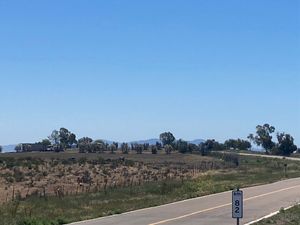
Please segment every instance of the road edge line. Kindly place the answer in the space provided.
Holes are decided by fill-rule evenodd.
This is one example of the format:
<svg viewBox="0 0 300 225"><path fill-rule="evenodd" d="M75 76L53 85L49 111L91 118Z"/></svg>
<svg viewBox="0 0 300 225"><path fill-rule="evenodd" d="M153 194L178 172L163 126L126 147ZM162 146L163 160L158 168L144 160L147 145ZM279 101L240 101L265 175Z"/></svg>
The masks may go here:
<svg viewBox="0 0 300 225"><path fill-rule="evenodd" d="M254 221L252 221L248 223L247 223L243 225L251 225L258 222L262 221L262 220L270 218L280 213L280 210L269 214ZM296 206L300 205L300 203L296 203L298 204L295 204L291 206L284 208L284 210L288 210Z"/></svg>

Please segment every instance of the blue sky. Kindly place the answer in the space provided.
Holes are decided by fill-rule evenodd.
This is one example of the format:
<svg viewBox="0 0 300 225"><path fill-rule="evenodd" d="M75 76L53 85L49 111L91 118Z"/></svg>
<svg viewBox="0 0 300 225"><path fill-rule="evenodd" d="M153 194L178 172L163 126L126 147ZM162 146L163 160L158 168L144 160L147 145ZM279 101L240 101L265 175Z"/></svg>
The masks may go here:
<svg viewBox="0 0 300 225"><path fill-rule="evenodd" d="M270 123L280 131L290 133L295 137L296 143L300 145L300 6L299 0L254 0L250 1L232 0L214 0L206 1L198 0L104 1L98 0L83 1L69 0L29 1L0 0L0 144L7 144L36 141L46 137L52 130L65 126L80 137L85 136L122 141L126 141L156 137L163 131L172 131L176 137L185 139L212 138L222 141L228 138L246 138L249 133L254 131L257 124Z"/></svg>

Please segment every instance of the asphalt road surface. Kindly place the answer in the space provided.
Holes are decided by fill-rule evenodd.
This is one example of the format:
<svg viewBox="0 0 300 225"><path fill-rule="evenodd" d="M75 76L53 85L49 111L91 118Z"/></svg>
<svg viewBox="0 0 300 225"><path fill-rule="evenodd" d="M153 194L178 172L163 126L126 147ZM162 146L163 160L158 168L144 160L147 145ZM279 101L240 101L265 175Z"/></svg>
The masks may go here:
<svg viewBox="0 0 300 225"><path fill-rule="evenodd" d="M263 157L267 158L282 159L297 161L300 161L300 158L292 157L287 157L272 155L255 154L245 153L238 153L239 155L250 156Z"/></svg>
<svg viewBox="0 0 300 225"><path fill-rule="evenodd" d="M231 204L232 192L224 192L221 193L183 201L161 206L139 210L114 216L107 217L86 221L74 223L72 224L83 225L161 225L159 224L168 225L230 225L235 224L235 220L232 219ZM244 224L253 221L276 211L283 207L287 207L300 202L300 178L296 178L265 185L247 188L243 189L244 193L244 219L241 220L240 224Z"/></svg>

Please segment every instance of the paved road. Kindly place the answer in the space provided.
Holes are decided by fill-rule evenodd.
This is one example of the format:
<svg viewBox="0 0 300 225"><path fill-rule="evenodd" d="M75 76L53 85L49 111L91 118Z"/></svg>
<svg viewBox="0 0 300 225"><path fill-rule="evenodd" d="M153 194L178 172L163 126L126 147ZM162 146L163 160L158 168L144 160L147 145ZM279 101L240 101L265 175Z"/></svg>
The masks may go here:
<svg viewBox="0 0 300 225"><path fill-rule="evenodd" d="M135 211L119 215L101 218L93 220L75 223L73 224L82 225L161 225L159 224L168 225L231 225L236 223L231 218L231 191L217 194L189 200L179 202L167 205ZM243 189L244 193L244 214L245 218L240 222L243 224L255 220L278 210L282 207L287 207L300 201L300 177L271 184L247 188Z"/></svg>
<svg viewBox="0 0 300 225"><path fill-rule="evenodd" d="M292 157L287 157L272 155L255 154L246 153L238 153L239 155L250 156L264 157L267 158L283 159L284 159L296 161L300 161L300 158Z"/></svg>

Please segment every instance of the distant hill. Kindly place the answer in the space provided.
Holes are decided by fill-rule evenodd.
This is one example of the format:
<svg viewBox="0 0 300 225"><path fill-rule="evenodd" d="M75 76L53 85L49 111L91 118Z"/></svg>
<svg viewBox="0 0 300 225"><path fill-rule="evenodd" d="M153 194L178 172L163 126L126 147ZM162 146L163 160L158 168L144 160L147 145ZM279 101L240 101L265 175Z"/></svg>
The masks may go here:
<svg viewBox="0 0 300 225"><path fill-rule="evenodd" d="M134 141L126 142L130 144L136 143L139 144L144 144L149 143L150 145L154 145L157 143L155 142L160 142L160 143L162 142L158 139L153 138L153 139L142 140ZM106 143L109 144L111 144L115 141L107 140L99 139L102 140ZM120 146L123 142L117 142Z"/></svg>
<svg viewBox="0 0 300 225"><path fill-rule="evenodd" d="M153 138L153 139L142 140L136 141L131 141L130 143L144 144L148 144L147 143L151 145L155 145L157 141L158 142L160 143L162 142L158 139Z"/></svg>
<svg viewBox="0 0 300 225"><path fill-rule="evenodd" d="M10 152L15 152L15 149L16 145L4 145L3 147L2 145L3 151L3 153Z"/></svg>
<svg viewBox="0 0 300 225"><path fill-rule="evenodd" d="M187 141L190 143L198 145L206 141L203 139L196 139L192 141Z"/></svg>
<svg viewBox="0 0 300 225"><path fill-rule="evenodd" d="M135 143L142 144L149 143L151 145L157 144L155 143L157 142L161 143L162 142L158 139L152 138L154 139L150 139L137 141L129 142L131 143ZM205 140L201 139L194 139L196 140L188 141L188 143L190 143L198 145L201 143L205 142Z"/></svg>

